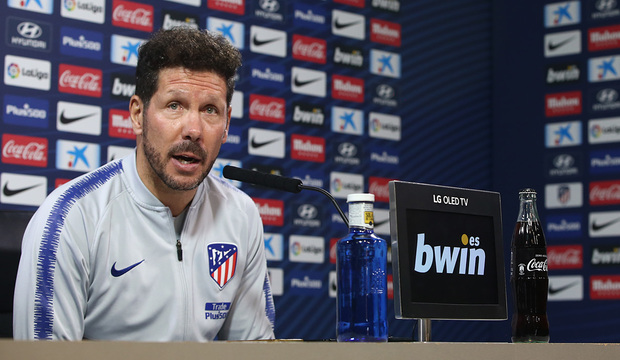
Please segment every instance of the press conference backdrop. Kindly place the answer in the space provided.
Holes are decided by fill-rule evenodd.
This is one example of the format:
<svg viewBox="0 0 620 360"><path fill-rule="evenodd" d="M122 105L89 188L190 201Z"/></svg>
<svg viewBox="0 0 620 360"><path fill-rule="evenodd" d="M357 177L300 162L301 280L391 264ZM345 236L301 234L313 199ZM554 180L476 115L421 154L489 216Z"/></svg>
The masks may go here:
<svg viewBox="0 0 620 360"><path fill-rule="evenodd" d="M135 143L126 106L133 91L137 48L154 29L181 25L204 28L223 33L243 52L244 61L233 102L233 116L229 137L212 172L219 175L226 164L302 178L305 184L328 189L345 209L346 194L365 190L376 194L376 233L389 240L387 182L396 179L501 191L504 199L506 242L516 215L516 188L536 185L543 201L547 184L556 184L540 170L546 157L560 151L544 146L543 124L563 121L586 122L578 115L555 112L555 117L545 117L544 98L548 93L585 91L596 87L582 78L574 84L547 85L541 69L552 60L544 58L543 43L546 35L559 29L544 27L543 12L562 8L558 5L494 3L488 0L472 0L453 2L386 0L281 1L211 0L142 1L100 0L8 0L0 5L4 19L2 146L0 210L34 210L57 185L131 151ZM313 193L290 194L235 183L254 198L265 224L267 253L277 312L276 336L280 338L329 339L335 337L334 243L348 231L329 201ZM584 205L569 211L541 208L544 221L569 213L583 220L583 232L549 240L553 245L580 244L584 255L581 268L551 270L553 275L575 275L583 280L582 298L551 302L552 341L599 341L611 339L617 326L618 301L594 299L587 289L591 276L619 273L614 267L594 267L589 264L590 239L585 232L588 207ZM509 341L509 322L435 321L432 339L442 341ZM560 30L580 30L584 40L588 28L617 21L614 17L589 20L595 2L582 3L580 21ZM410 337L415 322L392 319L390 336ZM580 54L556 58L559 63L579 58L585 75L585 61L594 56L584 49ZM594 145L573 146L575 158L585 162ZM585 168L577 175L567 178L586 185L591 173ZM619 245L611 238L600 238L600 250ZM514 19L538 19L535 26ZM516 105L506 97L528 99ZM533 163L522 165L521 153ZM572 217L557 224L573 224ZM618 296L616 289L603 297ZM524 175L515 167L530 169ZM600 50L602 56L614 50ZM587 334L576 330L586 326Z"/></svg>
<svg viewBox="0 0 620 360"><path fill-rule="evenodd" d="M556 2L540 2L496 3L496 38L494 122L494 182L503 195L505 230L507 239L518 211L517 191L525 185L535 187L538 192L538 207L547 237L550 281L549 312L552 341L620 341L620 229L619 164L620 104L618 96L620 75L620 9L617 1L574 1ZM526 27L523 19L528 19Z"/></svg>

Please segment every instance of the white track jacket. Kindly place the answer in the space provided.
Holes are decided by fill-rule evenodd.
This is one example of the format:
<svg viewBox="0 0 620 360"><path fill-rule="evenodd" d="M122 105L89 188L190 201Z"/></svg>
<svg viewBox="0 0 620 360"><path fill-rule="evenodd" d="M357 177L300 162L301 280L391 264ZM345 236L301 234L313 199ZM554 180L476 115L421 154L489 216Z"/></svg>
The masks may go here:
<svg viewBox="0 0 620 360"><path fill-rule="evenodd" d="M274 338L273 325L275 314L265 259L262 223L256 206L251 198L233 186L213 176L208 176L200 186L188 210L180 239L176 238L171 212L144 185L137 174L135 153L75 179L52 192L34 215L25 233L15 291L14 314L14 339L94 339L140 341L195 341L265 339ZM183 260L178 259L179 240Z"/></svg>

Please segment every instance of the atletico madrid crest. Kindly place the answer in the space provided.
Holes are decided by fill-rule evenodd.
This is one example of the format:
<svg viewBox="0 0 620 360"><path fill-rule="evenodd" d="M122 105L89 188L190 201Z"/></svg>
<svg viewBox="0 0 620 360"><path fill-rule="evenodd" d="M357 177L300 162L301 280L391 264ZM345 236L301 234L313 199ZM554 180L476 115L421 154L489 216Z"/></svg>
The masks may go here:
<svg viewBox="0 0 620 360"><path fill-rule="evenodd" d="M211 278L217 283L220 288L223 288L227 283L235 274L238 250L236 246L232 244L220 243L215 243L207 246L209 261L209 270Z"/></svg>

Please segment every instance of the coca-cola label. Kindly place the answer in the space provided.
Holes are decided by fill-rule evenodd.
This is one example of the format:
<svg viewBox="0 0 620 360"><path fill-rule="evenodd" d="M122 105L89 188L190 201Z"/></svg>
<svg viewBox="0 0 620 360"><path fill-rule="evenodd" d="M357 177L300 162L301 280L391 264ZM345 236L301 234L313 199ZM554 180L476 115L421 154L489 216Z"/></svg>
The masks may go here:
<svg viewBox="0 0 620 360"><path fill-rule="evenodd" d="M152 32L153 30L154 7L150 5L128 1L116 0L113 2L112 23L115 26L127 28L141 31Z"/></svg>
<svg viewBox="0 0 620 360"><path fill-rule="evenodd" d="M598 181L590 183L589 195L590 205L596 206L599 205L611 205L620 204L620 180L613 180L609 181Z"/></svg>
<svg viewBox="0 0 620 360"><path fill-rule="evenodd" d="M249 115L250 119L275 123L284 124L285 120L285 99L255 94L250 94L250 113Z"/></svg>
<svg viewBox="0 0 620 360"><path fill-rule="evenodd" d="M48 151L48 142L47 138L25 136L10 134L2 134L2 162L8 164L24 165L28 166L43 167L47 167Z"/></svg>
<svg viewBox="0 0 620 360"><path fill-rule="evenodd" d="M102 71L98 69L84 67L65 64L59 64L59 76L58 89L60 92L93 97L101 97L102 93Z"/></svg>
<svg viewBox="0 0 620 360"><path fill-rule="evenodd" d="M548 261L546 252L544 249L536 248L519 248L513 251L512 257L511 277L523 279L533 279L548 278Z"/></svg>
<svg viewBox="0 0 620 360"><path fill-rule="evenodd" d="M376 177L370 176L368 180L369 182L369 193L375 194L375 202L389 202L389 182L394 179L388 178Z"/></svg>
<svg viewBox="0 0 620 360"><path fill-rule="evenodd" d="M292 54L294 59L313 62L321 64L326 64L326 41L322 39L294 34L293 39Z"/></svg>
<svg viewBox="0 0 620 360"><path fill-rule="evenodd" d="M547 251L548 268L552 270L575 269L579 269L583 268L583 245L558 245L556 246L548 246Z"/></svg>

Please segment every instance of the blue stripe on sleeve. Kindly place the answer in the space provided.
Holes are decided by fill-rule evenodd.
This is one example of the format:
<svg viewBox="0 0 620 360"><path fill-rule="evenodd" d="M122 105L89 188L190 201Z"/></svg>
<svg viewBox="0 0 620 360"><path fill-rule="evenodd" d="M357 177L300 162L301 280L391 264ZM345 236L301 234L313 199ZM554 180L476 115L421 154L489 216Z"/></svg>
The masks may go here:
<svg viewBox="0 0 620 360"><path fill-rule="evenodd" d="M123 170L121 161L114 161L90 173L67 189L56 201L53 205L44 228L38 256L35 295L34 326L35 339L52 339L54 314L53 309L54 281L54 274L56 263L56 255L58 247L60 234L63 228L67 214L76 201L98 188Z"/></svg>
<svg viewBox="0 0 620 360"><path fill-rule="evenodd" d="M273 329L275 330L275 306L273 300L271 288L269 279L267 274L264 281L263 290L266 300L265 311Z"/></svg>

